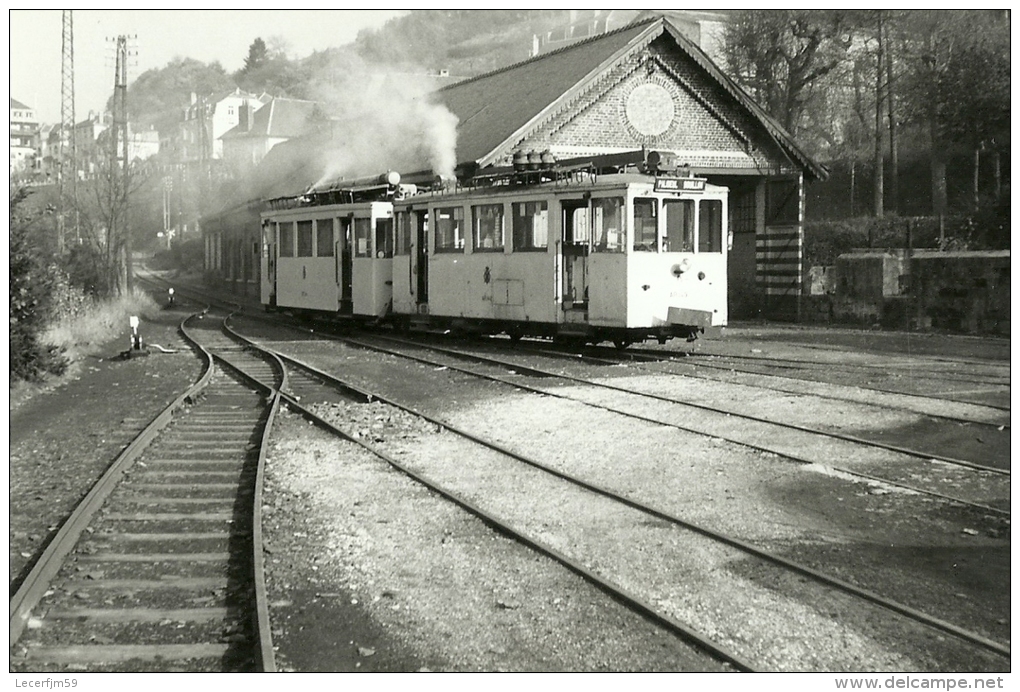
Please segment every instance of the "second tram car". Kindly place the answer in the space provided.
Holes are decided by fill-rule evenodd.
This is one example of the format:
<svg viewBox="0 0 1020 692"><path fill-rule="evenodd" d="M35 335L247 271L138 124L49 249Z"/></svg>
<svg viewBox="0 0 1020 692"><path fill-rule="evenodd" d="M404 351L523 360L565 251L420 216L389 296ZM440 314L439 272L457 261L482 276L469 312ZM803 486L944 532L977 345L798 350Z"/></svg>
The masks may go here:
<svg viewBox="0 0 1020 692"><path fill-rule="evenodd" d="M727 189L676 171L622 172L595 175L590 164L539 171L498 170L476 180L474 185L419 192L394 185L394 177L375 192L389 191L388 201L362 201L351 191L337 203L337 195L310 195L263 214L262 300L266 307L326 312L358 319L387 320L399 328L424 327L493 334L504 332L515 339L526 335L595 343L609 340L620 346L647 339L691 338L727 324Z"/></svg>

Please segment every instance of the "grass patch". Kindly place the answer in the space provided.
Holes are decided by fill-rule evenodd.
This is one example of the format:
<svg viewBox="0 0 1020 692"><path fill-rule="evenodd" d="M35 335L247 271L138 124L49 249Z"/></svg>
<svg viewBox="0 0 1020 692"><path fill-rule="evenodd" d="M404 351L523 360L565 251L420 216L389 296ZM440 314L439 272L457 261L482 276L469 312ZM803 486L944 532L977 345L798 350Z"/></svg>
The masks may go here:
<svg viewBox="0 0 1020 692"><path fill-rule="evenodd" d="M81 362L86 358L102 352L112 340L123 337L124 351L129 347L128 332L128 318L133 315L143 318L150 318L159 313L160 308L150 296L137 289L133 295L99 301L90 300L82 296L75 299L71 307L63 306L64 316L58 319L43 330L39 340L44 346L56 348L68 361L68 367L61 376L43 374L38 380L29 381L19 380L10 382L9 410L13 411L41 392L50 390L78 374Z"/></svg>
<svg viewBox="0 0 1020 692"><path fill-rule="evenodd" d="M129 317L150 318L158 314L160 308L148 294L136 289L133 294L105 300L92 302L73 314L60 318L46 328L41 335L41 341L48 346L57 347L72 364L85 357L98 353L103 346L119 335L124 336L126 350L129 345L127 335Z"/></svg>

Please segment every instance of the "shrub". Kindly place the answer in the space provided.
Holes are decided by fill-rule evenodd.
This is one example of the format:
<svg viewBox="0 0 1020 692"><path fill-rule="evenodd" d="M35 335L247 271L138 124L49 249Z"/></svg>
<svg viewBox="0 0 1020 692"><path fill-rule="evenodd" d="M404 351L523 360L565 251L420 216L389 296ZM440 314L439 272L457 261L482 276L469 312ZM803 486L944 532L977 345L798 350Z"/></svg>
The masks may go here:
<svg viewBox="0 0 1020 692"><path fill-rule="evenodd" d="M79 288L84 295L94 298L105 296L111 294L110 276L105 259L100 250L90 245L84 244L70 246L64 259L65 275L69 285Z"/></svg>
<svg viewBox="0 0 1020 692"><path fill-rule="evenodd" d="M204 265L204 241L200 238L194 238L186 241L176 243L170 249L166 249L156 252L151 263L152 268L162 270L172 270L178 273L189 273L200 272Z"/></svg>
<svg viewBox="0 0 1020 692"><path fill-rule="evenodd" d="M44 373L62 374L67 366L67 361L58 349L45 346L40 339L40 334L52 309L52 298L56 273L34 235L39 230L32 225L41 217L24 211L22 206L27 197L25 190L12 190L10 205L10 251L9 308L10 380L39 380Z"/></svg>
<svg viewBox="0 0 1020 692"><path fill-rule="evenodd" d="M804 253L806 266L833 265L838 256L858 248L907 248L935 248L961 250L970 249L995 249L997 244L1001 245L1003 236L1008 248L1008 199L1003 213L1001 206L993 206L978 216L958 216L946 218L941 230L938 217L906 217L890 216L877 219L868 217L833 221L805 222Z"/></svg>

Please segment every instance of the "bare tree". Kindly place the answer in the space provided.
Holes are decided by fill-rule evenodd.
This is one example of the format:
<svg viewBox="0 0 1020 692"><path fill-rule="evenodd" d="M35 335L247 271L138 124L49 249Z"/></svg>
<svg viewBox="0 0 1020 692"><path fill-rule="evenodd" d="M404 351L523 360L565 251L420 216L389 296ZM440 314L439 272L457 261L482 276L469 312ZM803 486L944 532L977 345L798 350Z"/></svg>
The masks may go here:
<svg viewBox="0 0 1020 692"><path fill-rule="evenodd" d="M745 10L736 12L726 32L724 52L726 64L732 76L792 135L797 136L812 98L818 94L812 89L817 83L845 62L854 38L858 19L855 12L832 10Z"/></svg>
<svg viewBox="0 0 1020 692"><path fill-rule="evenodd" d="M73 202L78 221L77 231L83 252L98 264L94 275L100 284L94 287L98 292L122 294L129 288L127 253L130 244L127 238L130 201L150 177L150 172L138 162L129 164L126 173L106 146L98 151L106 153L97 157L89 174L79 182L77 200Z"/></svg>

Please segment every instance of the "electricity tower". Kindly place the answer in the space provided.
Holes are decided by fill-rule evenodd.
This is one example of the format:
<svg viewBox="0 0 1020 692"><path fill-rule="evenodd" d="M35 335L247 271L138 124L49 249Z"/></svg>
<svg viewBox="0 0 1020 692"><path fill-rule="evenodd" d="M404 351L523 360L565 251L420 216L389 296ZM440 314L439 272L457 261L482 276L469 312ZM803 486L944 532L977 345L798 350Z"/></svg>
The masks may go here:
<svg viewBox="0 0 1020 692"><path fill-rule="evenodd" d="M127 78L128 36L121 35L116 38L116 68L113 105L113 118L111 136L111 163L113 167L111 178L112 208L120 208L119 221L119 239L124 252L125 288L128 295L132 293L133 283L132 251L128 215L129 177L129 151L127 101Z"/></svg>
<svg viewBox="0 0 1020 692"><path fill-rule="evenodd" d="M75 96L73 26L73 10L64 10L62 17L61 105L61 123L58 143L57 166L58 198L57 236L58 252L62 254L65 247L65 226L69 208L72 213L77 214L77 154L75 136ZM78 228L75 222L75 232L77 237Z"/></svg>

